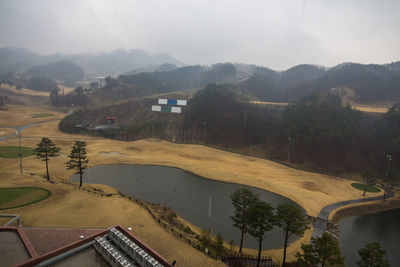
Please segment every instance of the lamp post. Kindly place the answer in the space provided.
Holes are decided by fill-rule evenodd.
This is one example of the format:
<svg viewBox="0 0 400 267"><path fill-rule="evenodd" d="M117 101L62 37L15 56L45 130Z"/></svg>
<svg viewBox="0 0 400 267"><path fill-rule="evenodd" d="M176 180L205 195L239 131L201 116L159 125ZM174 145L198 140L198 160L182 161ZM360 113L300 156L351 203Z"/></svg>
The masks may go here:
<svg viewBox="0 0 400 267"><path fill-rule="evenodd" d="M288 162L290 162L290 156L292 144L293 139L292 137L288 137Z"/></svg>
<svg viewBox="0 0 400 267"><path fill-rule="evenodd" d="M19 143L19 151L20 167L20 171L21 177L23 173L22 164L22 159L21 144L21 133L18 129L16 132L17 137L18 135Z"/></svg>
<svg viewBox="0 0 400 267"><path fill-rule="evenodd" d="M385 179L388 179L388 173L390 165L392 160L392 156L389 154L387 154L387 161L388 159L385 173ZM388 184L386 183L388 183L386 180L385 186L383 200L384 202L386 199L386 197Z"/></svg>
<svg viewBox="0 0 400 267"><path fill-rule="evenodd" d="M388 177L388 173L390 165L392 160L392 156L389 154L387 154L387 158L388 162L387 160L387 165L385 174L386 178Z"/></svg>

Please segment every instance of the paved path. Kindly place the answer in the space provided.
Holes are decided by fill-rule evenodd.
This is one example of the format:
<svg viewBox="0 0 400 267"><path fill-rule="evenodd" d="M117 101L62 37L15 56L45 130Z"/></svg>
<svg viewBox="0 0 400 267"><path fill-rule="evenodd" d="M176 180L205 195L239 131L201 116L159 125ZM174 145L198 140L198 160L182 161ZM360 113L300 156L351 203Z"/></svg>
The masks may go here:
<svg viewBox="0 0 400 267"><path fill-rule="evenodd" d="M316 221L312 237L316 238L317 237L321 237L323 233L324 233L326 229L329 216L330 213L337 208L352 204L366 202L383 199L383 196L379 196L375 197L371 197L351 200L334 203L326 206L322 209L321 210ZM394 193L392 191L388 190L386 192L386 199L394 197Z"/></svg>
<svg viewBox="0 0 400 267"><path fill-rule="evenodd" d="M22 126L0 126L0 128L13 128L20 132L31 127L50 122L54 121L58 121L60 119L50 119L52 120L48 120L36 123L26 125ZM50 138L58 139L73 140L98 140L103 139L105 138L93 137L85 137L81 138L71 137L49 136L47 137ZM7 135L0 137L0 141L2 141L7 139L11 137L15 137L16 136L16 132L14 132ZM40 139L43 137L33 136L23 136L22 134L21 138L26 139Z"/></svg>
<svg viewBox="0 0 400 267"><path fill-rule="evenodd" d="M16 129L16 131L22 132L24 130L31 127L45 123L46 123L59 120L60 119L50 119L52 120L48 120L40 122L30 124L22 126L0 126L0 128L12 128ZM12 133L2 137L0 137L0 141L8 139L8 138L16 135L16 132L14 132Z"/></svg>

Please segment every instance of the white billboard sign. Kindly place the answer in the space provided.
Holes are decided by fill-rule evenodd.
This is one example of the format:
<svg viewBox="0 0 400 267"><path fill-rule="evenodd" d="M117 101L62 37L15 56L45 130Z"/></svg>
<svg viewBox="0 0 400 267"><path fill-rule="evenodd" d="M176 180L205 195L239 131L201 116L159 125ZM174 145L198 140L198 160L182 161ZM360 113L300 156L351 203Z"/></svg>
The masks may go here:
<svg viewBox="0 0 400 267"><path fill-rule="evenodd" d="M152 111L157 111L161 112L161 106L158 106L152 105Z"/></svg>

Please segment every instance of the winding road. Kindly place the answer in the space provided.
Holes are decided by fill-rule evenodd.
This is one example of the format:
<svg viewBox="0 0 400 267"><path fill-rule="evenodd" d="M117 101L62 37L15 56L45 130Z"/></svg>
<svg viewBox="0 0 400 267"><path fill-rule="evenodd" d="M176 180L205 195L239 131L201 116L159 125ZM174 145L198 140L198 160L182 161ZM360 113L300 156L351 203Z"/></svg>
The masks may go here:
<svg viewBox="0 0 400 267"><path fill-rule="evenodd" d="M314 238L321 237L322 235L325 231L327 227L328 218L330 213L337 208L352 204L373 201L383 199L383 196L378 196L376 197L371 197L351 200L334 203L326 206L322 209L321 210L319 214L315 224L314 229L312 236ZM388 190L386 192L386 199L394 197L394 193L392 191Z"/></svg>

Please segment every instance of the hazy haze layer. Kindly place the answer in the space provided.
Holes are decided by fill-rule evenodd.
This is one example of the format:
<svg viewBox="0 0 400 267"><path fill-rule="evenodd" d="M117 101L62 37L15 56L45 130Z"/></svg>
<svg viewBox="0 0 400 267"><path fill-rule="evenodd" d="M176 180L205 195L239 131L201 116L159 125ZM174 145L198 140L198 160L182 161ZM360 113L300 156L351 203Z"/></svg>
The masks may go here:
<svg viewBox="0 0 400 267"><path fill-rule="evenodd" d="M379 1L363 0L346 1L342 0L332 1L293 0L289 1L245 1L223 0L182 1L174 0L166 1L80 0L1 0L0 5L0 46L14 46L27 48L35 52L46 54L58 52L65 53L93 53L121 48L137 48L152 52L165 52L188 64L209 64L217 62L240 62L262 65L277 69L285 69L301 63L320 64L329 66L348 61L364 63L385 63L400 60L400 15L400 1L390 0Z"/></svg>

